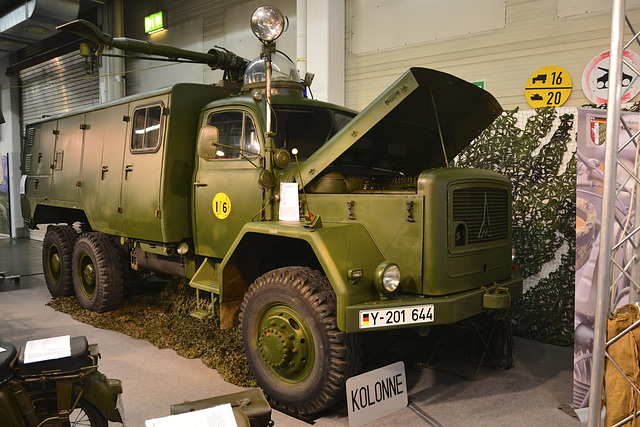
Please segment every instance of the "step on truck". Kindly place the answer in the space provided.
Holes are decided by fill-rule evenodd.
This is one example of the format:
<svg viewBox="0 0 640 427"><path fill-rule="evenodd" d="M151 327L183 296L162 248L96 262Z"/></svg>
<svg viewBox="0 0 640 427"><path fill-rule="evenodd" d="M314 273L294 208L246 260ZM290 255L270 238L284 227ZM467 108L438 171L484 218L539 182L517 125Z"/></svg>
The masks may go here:
<svg viewBox="0 0 640 427"><path fill-rule="evenodd" d="M255 12L251 25L262 44L262 55L251 62L218 48L202 53L105 34L91 23L77 20L61 27L89 39L92 55L107 47L207 64L224 72L225 79L216 85L183 84L28 123L24 139L22 213L29 228L49 223L42 249L45 280L53 297L75 295L83 308L101 312L117 308L132 271L161 273L187 279L191 286L220 300L221 328L239 327L249 368L273 405L301 414L316 414L343 399L346 380L360 371L360 334L395 328L413 328L426 332L431 325L451 324L491 310L505 310L522 295L522 277L512 265L512 199L509 181L500 174L485 170L448 167L456 155L503 111L490 93L448 74L424 68L411 68L360 113L307 97L310 75L301 80L293 63L274 48L282 27L282 15L275 7L263 6Z"/></svg>

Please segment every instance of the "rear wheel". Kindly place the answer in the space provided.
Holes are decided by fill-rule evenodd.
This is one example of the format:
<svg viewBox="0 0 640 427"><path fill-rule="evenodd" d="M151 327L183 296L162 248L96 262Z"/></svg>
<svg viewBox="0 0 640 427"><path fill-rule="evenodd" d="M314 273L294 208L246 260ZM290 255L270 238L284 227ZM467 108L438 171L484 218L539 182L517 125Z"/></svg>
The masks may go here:
<svg viewBox="0 0 640 427"><path fill-rule="evenodd" d="M346 380L357 373L360 368L359 338L355 335L344 333L337 328L335 294L326 277L318 272L305 267L290 267L273 270L258 278L251 286L245 296L240 313L240 327L245 355L249 366L258 383L263 389L274 406L303 415L317 413L334 405L343 397Z"/></svg>
<svg viewBox="0 0 640 427"><path fill-rule="evenodd" d="M72 276L72 255L77 234L71 226L67 225L60 226L48 226L43 243L42 258L45 281L52 297L68 296L73 295L74 291Z"/></svg>
<svg viewBox="0 0 640 427"><path fill-rule="evenodd" d="M73 412L69 415L69 423L64 423L57 419L57 398L53 395L45 395L47 396L34 397L33 402L36 412L42 421L47 420L40 426L47 427L59 427L63 426L78 427L84 426L99 427L108 427L108 422L95 406L83 399L81 399Z"/></svg>
<svg viewBox="0 0 640 427"><path fill-rule="evenodd" d="M121 301L124 287L124 275L121 255L112 239L107 235L95 232L83 234L76 243L72 258L73 270L73 280L75 292L79 303L83 308L94 311L101 312L112 310L118 307Z"/></svg>

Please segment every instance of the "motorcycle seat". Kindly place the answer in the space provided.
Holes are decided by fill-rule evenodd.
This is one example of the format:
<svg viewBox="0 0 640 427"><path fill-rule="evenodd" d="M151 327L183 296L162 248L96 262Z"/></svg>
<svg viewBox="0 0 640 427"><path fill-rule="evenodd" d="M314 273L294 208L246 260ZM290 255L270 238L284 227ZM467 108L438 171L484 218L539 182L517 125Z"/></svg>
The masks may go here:
<svg viewBox="0 0 640 427"><path fill-rule="evenodd" d="M71 337L70 341L71 347L71 356L57 359L46 360L32 363L24 364L24 347L20 347L18 358L14 366L18 370L24 375L40 375L44 372L59 373L63 373L79 371L80 369L88 364L89 352L89 348L87 340L83 335L78 337Z"/></svg>
<svg viewBox="0 0 640 427"><path fill-rule="evenodd" d="M10 379L14 372L12 368L11 370L10 364L16 355L16 348L12 344L5 342L0 341L0 348L5 351L0 351L0 386Z"/></svg>

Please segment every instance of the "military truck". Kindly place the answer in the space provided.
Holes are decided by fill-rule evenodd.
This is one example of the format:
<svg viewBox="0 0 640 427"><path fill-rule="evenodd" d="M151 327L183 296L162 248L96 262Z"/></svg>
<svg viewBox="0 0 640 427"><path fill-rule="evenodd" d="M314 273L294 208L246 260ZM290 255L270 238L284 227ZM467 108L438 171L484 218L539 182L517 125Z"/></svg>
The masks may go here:
<svg viewBox="0 0 640 427"><path fill-rule="evenodd" d="M254 15L272 20L253 27L263 45L261 57L249 62L221 49L200 53L105 34L92 24L78 20L61 28L87 37L98 55L105 46L202 63L225 71L225 79L218 85L183 84L36 121L26 126L22 210L28 227L49 223L42 250L45 280L53 297L75 294L82 307L100 312L117 308L131 271L148 271L186 278L197 291L210 293L220 301L221 328L239 327L249 368L274 405L301 414L314 414L331 406L344 397L345 380L359 371L361 333L397 328L413 328L425 333L431 325L451 324L491 310L506 310L522 293L522 278L512 264L511 193L509 180L491 171L448 167L454 157L502 112L500 105L488 92L448 74L429 69L411 68L360 113L307 97L308 79L301 80L292 62L276 51L273 33L283 21L279 10L270 8Z"/></svg>

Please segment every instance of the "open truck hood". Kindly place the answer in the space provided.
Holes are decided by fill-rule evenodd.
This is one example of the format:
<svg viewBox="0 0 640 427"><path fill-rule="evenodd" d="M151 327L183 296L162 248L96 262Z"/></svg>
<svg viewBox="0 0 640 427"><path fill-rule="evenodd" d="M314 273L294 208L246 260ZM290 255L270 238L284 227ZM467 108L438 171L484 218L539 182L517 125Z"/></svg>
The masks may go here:
<svg viewBox="0 0 640 427"><path fill-rule="evenodd" d="M375 132L376 126L390 120L413 124L424 127L426 131L424 157L420 162L425 164L423 170L445 166L490 124L502 111L501 106L491 94L468 82L446 73L424 68L411 68L309 158L301 164L301 182L309 183L349 148L369 132Z"/></svg>

